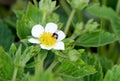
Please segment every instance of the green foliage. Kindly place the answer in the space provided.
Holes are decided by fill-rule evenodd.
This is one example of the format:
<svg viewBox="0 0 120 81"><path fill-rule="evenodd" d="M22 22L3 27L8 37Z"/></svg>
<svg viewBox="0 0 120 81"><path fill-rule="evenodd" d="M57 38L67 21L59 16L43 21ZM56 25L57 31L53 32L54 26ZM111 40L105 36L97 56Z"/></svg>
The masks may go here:
<svg viewBox="0 0 120 81"><path fill-rule="evenodd" d="M41 24L44 25L44 22L57 22L59 17L58 16L57 14L51 14L52 12L55 8L55 2L51 2L50 0L45 0L47 1L42 0L39 4L39 6L36 2L35 4L36 5L34 5L30 3L29 4L27 8L27 10L24 14L22 13L23 12L15 11L17 15L18 19L19 18L17 22L17 34L20 39L28 38L26 37L31 35L31 32L30 32L33 26L37 24ZM24 15L21 15L22 14Z"/></svg>
<svg viewBox="0 0 120 81"><path fill-rule="evenodd" d="M112 61L107 59L108 58L103 57L99 57L99 60L102 67L103 74L104 74L110 69L113 67L113 62ZM109 66L109 67L108 68L108 66Z"/></svg>
<svg viewBox="0 0 120 81"><path fill-rule="evenodd" d="M67 0L68 2L73 8L82 10L84 8L87 6L88 6L88 4L89 0L75 0L77 1L73 0Z"/></svg>
<svg viewBox="0 0 120 81"><path fill-rule="evenodd" d="M95 23L93 19L91 19L86 23L85 28L85 29L87 32L91 32L96 31L99 25L96 21Z"/></svg>
<svg viewBox="0 0 120 81"><path fill-rule="evenodd" d="M37 7L32 4L30 2L26 12L22 17L23 18L18 19L17 24L17 33L19 38L21 39L25 38L31 34L31 32L30 32L32 27L36 24L39 24L42 18L42 16L39 10L38 11L38 7Z"/></svg>
<svg viewBox="0 0 120 81"><path fill-rule="evenodd" d="M63 61L62 61L60 65L58 65L55 71L55 73L59 74L58 75L70 77L78 78L86 76L92 74L96 72L94 68L92 66L85 64L84 65L82 61L74 62L72 62L65 60ZM81 62L82 62L82 63L81 64Z"/></svg>
<svg viewBox="0 0 120 81"><path fill-rule="evenodd" d="M11 31L7 26L4 22L3 24L3 22L0 18L0 46L2 46L7 52L10 46L14 40L14 36L13 36Z"/></svg>
<svg viewBox="0 0 120 81"><path fill-rule="evenodd" d="M97 32L87 33L86 33L80 36L76 41L76 45L88 47L96 47L105 45L111 43L115 42L117 40L115 36L112 34L108 32L102 31L95 31Z"/></svg>
<svg viewBox="0 0 120 81"><path fill-rule="evenodd" d="M52 13L55 9L56 3L56 1L46 0L42 0L39 2L39 6L40 10L44 13L42 14L48 14Z"/></svg>
<svg viewBox="0 0 120 81"><path fill-rule="evenodd" d="M21 52L20 52L21 50L19 50L16 52L16 56L15 57L19 59L15 59L15 64L20 64L18 66L23 67L24 69L25 65L26 65L26 63L31 59L31 57L33 57L35 54L33 49L34 49L34 47L28 47L28 48L26 48L26 50L22 53L22 55L20 55ZM21 47L18 48L20 49ZM20 56L19 55L20 55Z"/></svg>
<svg viewBox="0 0 120 81"><path fill-rule="evenodd" d="M12 44L9 50L9 53L13 59L15 53L16 53L17 48L16 48L15 44Z"/></svg>
<svg viewBox="0 0 120 81"><path fill-rule="evenodd" d="M111 8L104 6L101 7L97 5L91 5L93 6L89 6L86 10L88 10L86 11L92 14L101 18L105 18L106 19L111 20L114 19L112 20L116 19L117 21L118 17L117 15ZM109 14L108 15L108 13L109 13Z"/></svg>
<svg viewBox="0 0 120 81"><path fill-rule="evenodd" d="M100 30L98 29L99 24L92 19L88 20L88 22L85 24L82 22L81 23L76 23L76 25L75 25L75 29L71 37L72 39L74 39L82 34L86 33L86 32L89 32L90 33L90 32L94 32ZM79 31L81 31L80 33ZM79 32L79 33L78 33Z"/></svg>
<svg viewBox="0 0 120 81"><path fill-rule="evenodd" d="M14 68L13 65L13 63L12 59L8 53L7 54L1 46L0 49L0 81L4 81L11 80Z"/></svg>
<svg viewBox="0 0 120 81"><path fill-rule="evenodd" d="M41 73L34 76L27 81L64 81L59 77L55 77L52 73L52 72L47 71L45 72L41 72Z"/></svg>
<svg viewBox="0 0 120 81"><path fill-rule="evenodd" d="M111 23L112 28L119 40L120 40L120 31L119 27L120 23L119 22L118 15L110 8L104 6L100 7L100 6L93 5L93 6L88 7L86 10L90 13L100 18L104 18L109 20ZM108 13L109 13L109 14L108 15Z"/></svg>
<svg viewBox="0 0 120 81"><path fill-rule="evenodd" d="M77 78L75 79L79 78L83 78L82 77L96 73L96 70L92 64L91 65L87 63L83 60L81 58L82 53L84 53L84 50L82 49L78 50L80 51L76 50L70 50L72 48L70 48L66 49L66 50L62 52L56 51L52 51L57 55L59 62L58 61L54 69L55 74L62 76L65 78ZM68 51L69 50L69 53Z"/></svg>
<svg viewBox="0 0 120 81"><path fill-rule="evenodd" d="M120 69L120 65L115 65L119 57L119 44L120 36L119 9L118 5L116 9L116 13L111 6L107 6L110 1L104 0L55 0L57 1L49 0L40 0L40 2L36 2L39 0L33 0L33 4L29 2L26 7L25 0L16 0L16 4L12 5L12 9L15 13L17 18L17 24L14 14L11 13L8 17L1 19L0 20L0 76L0 81L120 81L120 75L119 71ZM39 24L44 27L49 22L57 23L58 27L58 31L60 29L64 30L66 37L63 41L65 46L65 50L47 50L40 48L40 44L34 45L28 43L28 39L31 35L31 30L34 25ZM13 31L18 31L16 36L16 32ZM10 16L13 15L14 17ZM110 59L106 58L109 57ZM60 22L59 20L60 17ZM16 27L15 25L16 22Z"/></svg>
<svg viewBox="0 0 120 81"><path fill-rule="evenodd" d="M120 66L118 65L115 66L110 70L107 72L103 81L120 81L120 76L119 78L120 74L120 71L119 73L120 69Z"/></svg>
<svg viewBox="0 0 120 81"><path fill-rule="evenodd" d="M95 68L97 72L95 74L88 76L84 77L84 81L88 81L86 80L93 81L102 81L103 78L102 67L99 61L97 56L95 55L92 57L88 55L89 56L84 55L88 58L86 60L83 56L84 60L85 60L90 64L94 65ZM89 59L89 60L88 61L88 59Z"/></svg>
<svg viewBox="0 0 120 81"><path fill-rule="evenodd" d="M9 55L10 53L12 60L13 58L13 65L14 63L13 67L16 68L18 68L18 73L19 77L17 78L21 78L22 77L24 72L24 68L25 68L27 63L32 57L40 52L40 49L37 49L37 46L35 50L33 46L29 47L27 47L22 53L22 45L19 46L17 50L16 51L16 46L13 44L12 43L10 50L9 51Z"/></svg>
<svg viewBox="0 0 120 81"><path fill-rule="evenodd" d="M74 50L72 50L68 52L68 56L70 60L71 61L75 62L76 61L79 59L79 55L80 55L78 51Z"/></svg>
<svg viewBox="0 0 120 81"><path fill-rule="evenodd" d="M107 71L111 69L113 66L113 65L112 61L111 61L105 57L98 56L96 55L92 55L91 57L91 54L82 54L82 56L81 56L84 61L91 65L94 65L94 69L95 68L97 72L94 74L87 76L84 77L82 81L103 81L103 78ZM108 68L108 66L109 66L109 67Z"/></svg>

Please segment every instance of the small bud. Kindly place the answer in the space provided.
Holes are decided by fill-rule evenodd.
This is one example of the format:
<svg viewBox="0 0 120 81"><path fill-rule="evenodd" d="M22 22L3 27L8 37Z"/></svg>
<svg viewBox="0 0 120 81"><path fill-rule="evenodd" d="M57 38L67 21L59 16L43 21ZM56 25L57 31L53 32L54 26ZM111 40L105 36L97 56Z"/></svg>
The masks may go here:
<svg viewBox="0 0 120 81"><path fill-rule="evenodd" d="M39 3L39 9L44 13L50 14L55 8L56 4L56 1L46 0L41 0Z"/></svg>
<svg viewBox="0 0 120 81"><path fill-rule="evenodd" d="M68 2L73 8L82 10L84 8L87 6L88 6L89 0L67 0Z"/></svg>
<svg viewBox="0 0 120 81"><path fill-rule="evenodd" d="M79 58L79 52L75 50L70 50L72 51L69 51L68 55L70 60L74 62L78 60Z"/></svg>
<svg viewBox="0 0 120 81"><path fill-rule="evenodd" d="M75 26L74 32L73 33L71 37L71 39L74 39L82 33L83 27L83 23L77 23Z"/></svg>
<svg viewBox="0 0 120 81"><path fill-rule="evenodd" d="M85 26L85 30L89 32L95 31L99 25L96 21L95 23L93 19L92 19L90 20L89 20Z"/></svg>

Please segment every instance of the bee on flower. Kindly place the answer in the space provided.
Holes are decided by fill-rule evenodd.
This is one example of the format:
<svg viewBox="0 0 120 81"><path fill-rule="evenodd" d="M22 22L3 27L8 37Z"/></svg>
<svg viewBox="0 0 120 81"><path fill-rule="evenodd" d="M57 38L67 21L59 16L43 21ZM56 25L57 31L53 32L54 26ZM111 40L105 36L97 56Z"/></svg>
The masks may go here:
<svg viewBox="0 0 120 81"><path fill-rule="evenodd" d="M31 31L33 38L30 38L28 41L32 43L39 44L41 45L39 46L43 49L50 50L51 49L60 50L64 50L65 49L64 44L62 41L65 37L65 35L63 31L59 30L57 30L58 26L57 28L57 24L53 23L47 23L45 27L45 28L41 25L40 24L34 25Z"/></svg>

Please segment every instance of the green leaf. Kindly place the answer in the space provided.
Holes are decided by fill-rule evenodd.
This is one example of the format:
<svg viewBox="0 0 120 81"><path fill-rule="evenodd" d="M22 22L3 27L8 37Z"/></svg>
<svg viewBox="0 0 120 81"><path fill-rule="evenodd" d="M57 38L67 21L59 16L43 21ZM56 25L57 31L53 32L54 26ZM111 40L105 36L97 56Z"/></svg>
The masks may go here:
<svg viewBox="0 0 120 81"><path fill-rule="evenodd" d="M79 79L75 78L63 77L63 80L66 81L84 81L83 78L77 78Z"/></svg>
<svg viewBox="0 0 120 81"><path fill-rule="evenodd" d="M70 50L68 53L68 56L70 60L71 61L75 62L76 61L79 59L80 55L80 53L76 50L72 49L74 50Z"/></svg>
<svg viewBox="0 0 120 81"><path fill-rule="evenodd" d="M22 17L24 13L23 11L19 10L13 10L13 11L16 15L17 19L19 19L19 21Z"/></svg>
<svg viewBox="0 0 120 81"><path fill-rule="evenodd" d="M110 70L107 72L103 81L120 81L120 66L118 65L115 66Z"/></svg>
<svg viewBox="0 0 120 81"><path fill-rule="evenodd" d="M43 13L44 14L49 14L54 10L56 5L56 1L48 0L41 0L39 3L39 8Z"/></svg>
<svg viewBox="0 0 120 81"><path fill-rule="evenodd" d="M13 43L10 48L9 51L9 55L10 53L11 57L14 57L15 54L17 49L14 43Z"/></svg>
<svg viewBox="0 0 120 81"><path fill-rule="evenodd" d="M94 65L95 68L97 72L95 74L84 77L84 81L89 81L87 80L92 81L102 81L103 77L102 67L98 59L100 57L95 56L97 55L91 56L89 56L85 54L84 53L85 57L88 57L85 59L89 64Z"/></svg>
<svg viewBox="0 0 120 81"><path fill-rule="evenodd" d="M99 63L95 65L95 67L97 71L95 74L88 76L84 78L85 80L85 81L89 80L90 81L102 81L103 79L102 67Z"/></svg>
<svg viewBox="0 0 120 81"><path fill-rule="evenodd" d="M34 4L29 3L28 6L26 13L23 15L21 19L18 19L17 24L17 34L20 39L23 39L30 35L31 35L31 28L36 24L40 24L42 17L42 16L37 6L32 5Z"/></svg>
<svg viewBox="0 0 120 81"><path fill-rule="evenodd" d="M60 65L57 65L59 66L55 68L55 73L57 73L57 74L65 77L65 76L73 78L79 78L92 74L93 74L97 71L90 65L86 65L88 64L79 63L82 61L75 62L71 62L66 60L63 60Z"/></svg>
<svg viewBox="0 0 120 81"><path fill-rule="evenodd" d="M111 24L113 29L119 40L120 42L120 25L119 21L115 20L111 20ZM116 21L117 21L117 22L116 23Z"/></svg>
<svg viewBox="0 0 120 81"><path fill-rule="evenodd" d="M86 64L94 65L95 68L97 72L95 74L88 76L84 77L84 81L103 81L103 76L105 75L106 71L107 71L112 68L113 64L112 61L108 60L107 58L96 55L93 55L84 53L84 54L81 55L81 58L86 62L88 63ZM108 81L109 81L109 80L108 79Z"/></svg>
<svg viewBox="0 0 120 81"><path fill-rule="evenodd" d="M26 63L35 55L34 51L34 47L32 45L31 47L27 47L21 56L19 62L20 62L20 66L23 67L25 67Z"/></svg>
<svg viewBox="0 0 120 81"><path fill-rule="evenodd" d="M29 60L30 62L30 60L32 57L40 52L40 50L35 48L36 47L31 46L24 49L26 50L22 50L22 45L20 45L15 53L13 57L14 57L14 67L18 67L18 74L17 72L18 78L19 78L23 76L24 70L26 65ZM13 47L14 47L14 46L13 45Z"/></svg>
<svg viewBox="0 0 120 81"><path fill-rule="evenodd" d="M22 52L22 46L21 44L15 54L14 64L17 66L19 66L19 63Z"/></svg>
<svg viewBox="0 0 120 81"><path fill-rule="evenodd" d="M97 30L97 29L99 25L96 21L95 23L93 19L91 19L86 23L85 28L85 30L89 32L93 32L93 31Z"/></svg>
<svg viewBox="0 0 120 81"><path fill-rule="evenodd" d="M67 0L68 2L71 6L73 8L82 10L83 9L87 6L88 6L89 0Z"/></svg>
<svg viewBox="0 0 120 81"><path fill-rule="evenodd" d="M38 52L39 54L40 50L39 49L32 46L25 48L25 49L22 53L22 46L21 44L16 52L14 61L15 65L16 65L23 68L25 67L27 62L35 55L37 55Z"/></svg>
<svg viewBox="0 0 120 81"><path fill-rule="evenodd" d="M49 67L52 63L53 62L55 57L53 52L50 51L40 50L44 52L42 53L41 51L41 57L43 57L43 56L47 57L44 59L44 64L43 65L44 69L50 68ZM45 52L46 52L46 53L45 54ZM45 55L46 55L46 56L45 56Z"/></svg>
<svg viewBox="0 0 120 81"><path fill-rule="evenodd" d="M41 1L40 1L39 5L35 2L34 6L32 3L29 3L27 9L25 13L18 11L16 11L16 16L18 17L17 26L17 34L20 39L24 39L28 37L29 36L31 36L31 30L34 25L39 24L45 26L46 23L49 22L53 22L57 23L59 19L59 16L56 14L51 12L55 9L56 1L48 0L43 0Z"/></svg>
<svg viewBox="0 0 120 81"><path fill-rule="evenodd" d="M116 11L114 11L110 8L103 6L102 7L95 5L88 7L86 10L90 13L98 17L106 19L110 21L112 26L113 31L114 31L120 41L120 28L119 25L120 27L119 19L117 18L119 18L115 12Z"/></svg>
<svg viewBox="0 0 120 81"><path fill-rule="evenodd" d="M76 45L88 47L96 47L101 46L115 42L117 40L116 37L112 34L108 32L100 31L96 31L98 32L87 33L80 36L76 41Z"/></svg>
<svg viewBox="0 0 120 81"><path fill-rule="evenodd" d="M0 18L0 46L1 46L7 51L8 51L10 46L14 40L14 36L13 36L11 31L10 30L7 26L8 25L4 24L2 20Z"/></svg>
<svg viewBox="0 0 120 81"><path fill-rule="evenodd" d="M111 19L115 20L116 19L117 21L118 17L114 11L113 12L112 8L109 8L105 6L99 7L101 6L95 5L91 5L93 6L88 7L86 10L90 13L98 17L103 18L110 20L113 20ZM108 13L109 13L109 14L108 15Z"/></svg>
<svg viewBox="0 0 120 81"><path fill-rule="evenodd" d="M60 77L54 76L54 74L52 72L48 71L44 71L42 72L38 73L40 74L35 74L35 75L30 77L28 81L63 81Z"/></svg>
<svg viewBox="0 0 120 81"><path fill-rule="evenodd" d="M113 67L113 63L110 59L109 61L106 57L99 57L98 60L99 60L102 67L102 69L104 74L110 69ZM108 68L108 66L109 66L109 67Z"/></svg>
<svg viewBox="0 0 120 81"><path fill-rule="evenodd" d="M11 58L8 53L7 53L3 50L4 49L0 47L0 81L4 81L11 80L11 79L13 72L13 67L14 69L13 65L13 62Z"/></svg>

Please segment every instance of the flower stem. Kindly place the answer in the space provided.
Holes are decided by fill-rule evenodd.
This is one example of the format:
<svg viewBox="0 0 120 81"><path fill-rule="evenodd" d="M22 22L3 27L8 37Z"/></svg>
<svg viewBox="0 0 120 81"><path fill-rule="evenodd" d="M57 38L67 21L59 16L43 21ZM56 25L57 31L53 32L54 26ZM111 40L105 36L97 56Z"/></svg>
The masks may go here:
<svg viewBox="0 0 120 81"><path fill-rule="evenodd" d="M40 74L43 70L43 62L39 60L35 67L35 73L36 75Z"/></svg>
<svg viewBox="0 0 120 81"><path fill-rule="evenodd" d="M116 9L117 14L120 15L120 0L118 0L117 4Z"/></svg>
<svg viewBox="0 0 120 81"><path fill-rule="evenodd" d="M53 68L55 67L58 62L53 61L53 62L47 70L48 71L52 72Z"/></svg>
<svg viewBox="0 0 120 81"><path fill-rule="evenodd" d="M38 74L42 72L43 70L43 60L41 60L39 55L38 54L36 58L35 56L35 63L36 61L35 70L35 74Z"/></svg>
<svg viewBox="0 0 120 81"><path fill-rule="evenodd" d="M17 71L18 73L18 67L15 67L12 79L12 81L16 81Z"/></svg>
<svg viewBox="0 0 120 81"><path fill-rule="evenodd" d="M46 19L46 15L48 14L44 13L43 12L42 23L43 24L44 24Z"/></svg>
<svg viewBox="0 0 120 81"><path fill-rule="evenodd" d="M70 25L75 13L75 9L73 9L68 19L67 23L65 27L65 30L64 31L66 35L69 29Z"/></svg>
<svg viewBox="0 0 120 81"><path fill-rule="evenodd" d="M35 74L38 75L42 72L43 72L43 64L44 60L46 57L46 56L45 54L42 58L39 53L36 58L35 56L35 61L36 65L35 66Z"/></svg>
<svg viewBox="0 0 120 81"><path fill-rule="evenodd" d="M67 14L68 16L71 11L68 4L67 4L65 0L59 0L59 2L60 4Z"/></svg>

